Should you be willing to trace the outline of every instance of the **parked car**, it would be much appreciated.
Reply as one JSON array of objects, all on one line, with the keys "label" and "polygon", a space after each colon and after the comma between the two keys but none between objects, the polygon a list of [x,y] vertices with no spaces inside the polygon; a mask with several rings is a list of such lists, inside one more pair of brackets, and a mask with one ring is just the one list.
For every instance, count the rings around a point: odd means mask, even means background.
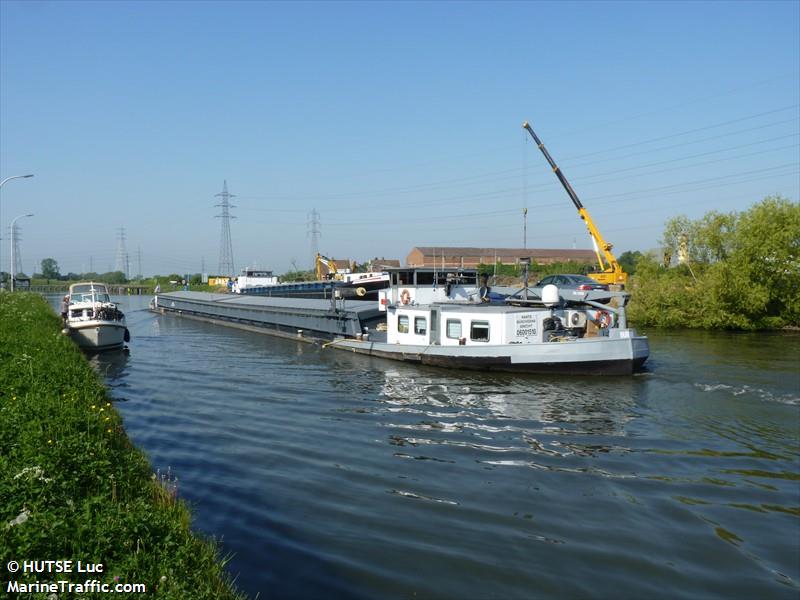
[{"label": "parked car", "polygon": [[[544,286],[551,284],[558,286],[560,296],[566,300],[580,301],[587,298],[596,300],[604,304],[609,302],[609,298],[602,295],[602,292],[609,292],[608,285],[600,283],[593,279],[584,275],[572,274],[558,274],[544,277],[538,282],[530,288],[532,292],[540,297]],[[593,298],[596,294],[600,297]]]},{"label": "parked car", "polygon": [[[548,284],[556,285],[559,290],[559,294],[564,300],[578,302],[588,299],[604,304],[608,304],[614,296],[619,298],[618,302],[625,306],[629,302],[630,294],[623,292],[611,292],[608,285],[599,282],[587,276],[574,274],[559,274],[547,276],[528,288],[530,293],[541,298],[542,290]],[[508,297],[520,294],[521,290],[515,287],[494,287],[489,295],[492,302],[505,302]]]},{"label": "parked car", "polygon": [[599,282],[585,275],[569,274],[559,274],[545,277],[534,285],[535,288],[543,288],[545,285],[552,284],[556,285],[559,289],[573,289],[579,291],[590,291],[594,290],[609,291],[608,285]]}]

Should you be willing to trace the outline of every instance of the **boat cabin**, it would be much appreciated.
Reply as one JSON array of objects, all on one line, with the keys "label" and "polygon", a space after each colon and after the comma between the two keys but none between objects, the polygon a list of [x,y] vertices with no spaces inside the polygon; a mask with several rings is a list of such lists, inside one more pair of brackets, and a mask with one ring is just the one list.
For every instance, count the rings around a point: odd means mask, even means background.
[{"label": "boat cabin", "polygon": [[389,306],[399,304],[403,305],[424,304],[449,301],[462,302],[478,302],[480,286],[478,279],[479,275],[477,269],[458,269],[410,268],[387,268],[390,279],[390,287],[379,292],[379,303],[382,311]]},{"label": "boat cabin", "polygon": [[245,268],[242,273],[233,284],[231,289],[235,293],[242,293],[242,290],[257,287],[278,285],[278,277],[274,276],[272,271],[268,270],[260,270]]},{"label": "boat cabin", "polygon": [[392,305],[387,308],[387,344],[455,346],[529,344],[584,337],[588,330],[591,335],[604,335],[603,330],[591,326],[591,316],[586,309],[553,310],[543,307],[515,307],[499,305],[446,303],[427,305]]}]

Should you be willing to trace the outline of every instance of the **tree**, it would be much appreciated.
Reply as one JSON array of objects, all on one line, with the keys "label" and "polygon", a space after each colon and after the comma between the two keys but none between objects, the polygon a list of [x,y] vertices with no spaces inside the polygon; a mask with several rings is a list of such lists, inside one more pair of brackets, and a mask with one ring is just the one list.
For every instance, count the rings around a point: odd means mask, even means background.
[{"label": "tree", "polygon": [[636,271],[638,261],[645,256],[639,251],[625,251],[618,259],[619,264],[628,275],[633,275]]},{"label": "tree", "polygon": [[43,277],[49,280],[52,279],[58,279],[60,276],[59,268],[58,264],[56,260],[52,258],[46,258],[41,261],[41,269]]},{"label": "tree", "polygon": [[663,241],[668,251],[676,251],[682,239],[688,240],[688,254],[693,267],[685,266],[669,269],[659,269],[653,261],[641,260],[637,263],[637,271],[630,314],[632,321],[660,326],[680,326],[737,329],[771,328],[800,325],[800,204],[778,196],[766,198],[742,213],[719,213],[713,210],[694,222],[683,216],[672,219],[666,223]]},{"label": "tree", "polygon": [[123,284],[127,282],[127,280],[124,272],[120,271],[113,271],[99,275],[98,279],[102,282],[110,284]]}]

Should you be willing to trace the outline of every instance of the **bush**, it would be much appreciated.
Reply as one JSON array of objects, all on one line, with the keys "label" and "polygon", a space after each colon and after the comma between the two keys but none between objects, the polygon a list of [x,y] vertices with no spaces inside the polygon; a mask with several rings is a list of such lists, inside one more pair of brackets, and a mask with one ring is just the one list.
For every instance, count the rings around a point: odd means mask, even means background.
[{"label": "bush", "polygon": [[[176,497],[175,479],[153,475],[145,456],[130,443],[104,386],[76,346],[60,332],[61,322],[41,296],[24,293],[0,293],[0,565],[10,560],[67,560],[102,563],[105,571],[89,576],[105,583],[142,583],[160,598],[240,598],[229,582],[215,544],[194,536],[189,528],[190,516],[185,504]],[[48,575],[19,573],[14,582],[50,581]],[[87,575],[64,573],[52,578],[83,582]],[[80,598],[102,598],[109,594],[80,594]]]}]

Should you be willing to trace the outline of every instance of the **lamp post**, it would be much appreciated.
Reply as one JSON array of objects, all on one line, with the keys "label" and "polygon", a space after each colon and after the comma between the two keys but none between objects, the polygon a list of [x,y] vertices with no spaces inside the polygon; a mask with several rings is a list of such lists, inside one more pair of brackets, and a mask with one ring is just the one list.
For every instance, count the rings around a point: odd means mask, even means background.
[{"label": "lamp post", "polygon": [[14,236],[15,229],[14,229],[16,221],[21,218],[35,216],[32,214],[25,214],[15,217],[11,222],[11,288],[11,292],[15,291],[14,290],[15,275],[15,264],[14,249],[15,245],[14,241],[15,235]]},{"label": "lamp post", "polygon": [[[0,189],[2,189],[2,186],[7,182],[13,179],[26,178],[30,178],[34,176],[33,174],[27,174],[25,175],[16,175],[7,177],[0,182]],[[2,262],[0,259],[0,269],[1,271]],[[2,231],[1,225],[0,232]],[[13,271],[13,264],[12,269]],[[1,224],[1,218],[0,223]]]}]

